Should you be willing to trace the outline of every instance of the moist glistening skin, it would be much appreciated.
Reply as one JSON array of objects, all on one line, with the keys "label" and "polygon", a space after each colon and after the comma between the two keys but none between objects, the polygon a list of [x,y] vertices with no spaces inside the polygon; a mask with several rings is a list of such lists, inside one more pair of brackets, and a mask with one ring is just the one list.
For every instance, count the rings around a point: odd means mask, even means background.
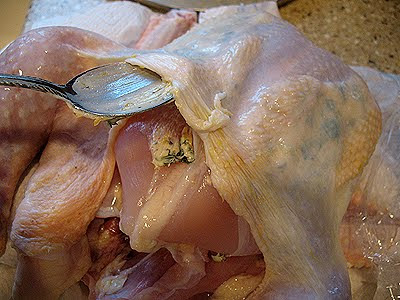
[{"label": "moist glistening skin", "polygon": [[[90,297],[102,299],[188,299],[195,297],[222,299],[303,299],[349,299],[351,295],[346,263],[340,244],[339,227],[351,197],[353,185],[372,154],[381,131],[381,113],[363,80],[336,57],[316,47],[302,36],[293,26],[270,14],[259,4],[215,11],[199,25],[187,21],[185,30],[178,26],[181,37],[164,41],[161,49],[144,51],[146,43],[138,43],[136,49],[131,49],[91,32],[69,27],[50,27],[33,30],[20,37],[1,54],[0,69],[5,73],[23,72],[61,83],[82,71],[109,61],[122,60],[154,71],[171,84],[175,102],[132,117],[111,128],[105,122],[95,126],[91,120],[76,117],[63,103],[35,92],[1,89],[1,159],[0,185],[2,216],[1,228],[4,238],[14,192],[23,171],[44,145],[36,168],[25,181],[26,186],[13,215],[10,238],[20,257],[12,296],[18,299],[27,299],[32,295],[39,299],[55,299],[80,280],[90,288]],[[151,35],[152,27],[141,32]]]}]

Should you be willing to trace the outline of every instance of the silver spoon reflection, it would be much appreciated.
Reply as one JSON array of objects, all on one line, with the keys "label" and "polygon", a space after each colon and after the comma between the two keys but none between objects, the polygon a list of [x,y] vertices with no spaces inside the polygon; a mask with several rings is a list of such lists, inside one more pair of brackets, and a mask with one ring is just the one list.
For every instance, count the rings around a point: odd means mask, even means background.
[{"label": "silver spoon reflection", "polygon": [[171,87],[168,83],[162,81],[159,75],[149,70],[135,66],[125,62],[120,62],[94,68],[79,74],[64,85],[60,85],[39,78],[6,74],[0,74],[0,85],[25,88],[51,94],[63,100],[73,109],[83,116],[97,120],[107,120],[113,124],[118,120],[156,107],[169,102],[173,100],[173,96],[170,91]]}]

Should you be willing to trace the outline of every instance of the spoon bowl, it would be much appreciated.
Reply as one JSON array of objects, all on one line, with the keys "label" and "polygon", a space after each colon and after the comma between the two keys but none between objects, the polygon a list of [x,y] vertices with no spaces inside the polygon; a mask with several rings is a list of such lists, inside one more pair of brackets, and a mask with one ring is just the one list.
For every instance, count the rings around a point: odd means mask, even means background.
[{"label": "spoon bowl", "polygon": [[171,84],[163,81],[159,75],[147,69],[132,65],[126,62],[119,62],[97,67],[86,71],[74,77],[64,85],[60,85],[39,78],[6,74],[0,74],[0,85],[19,87],[36,90],[42,92],[51,94],[60,99],[64,100],[77,114],[100,121],[107,120],[113,123],[120,119],[145,111],[170,102],[174,99],[171,90]]}]

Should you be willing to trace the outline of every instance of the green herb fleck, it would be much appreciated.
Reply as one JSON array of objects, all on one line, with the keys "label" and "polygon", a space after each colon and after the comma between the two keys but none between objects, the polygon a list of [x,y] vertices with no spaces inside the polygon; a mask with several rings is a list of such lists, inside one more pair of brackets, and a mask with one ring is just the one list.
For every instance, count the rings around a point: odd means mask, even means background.
[{"label": "green herb fleck", "polygon": [[211,257],[213,260],[214,261],[219,263],[224,261],[226,260],[226,256],[224,254],[220,253],[216,253],[215,255],[211,255]]}]

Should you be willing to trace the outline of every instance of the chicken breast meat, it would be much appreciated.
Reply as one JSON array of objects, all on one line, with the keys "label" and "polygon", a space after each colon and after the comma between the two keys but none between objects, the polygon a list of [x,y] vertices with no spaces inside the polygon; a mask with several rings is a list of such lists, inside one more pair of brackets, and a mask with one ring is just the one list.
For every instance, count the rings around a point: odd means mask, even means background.
[{"label": "chicken breast meat", "polygon": [[338,229],[349,200],[352,180],[359,174],[371,155],[380,133],[381,123],[380,111],[362,79],[335,57],[314,46],[297,32],[294,27],[268,14],[241,14],[219,16],[203,24],[161,50],[151,53],[139,54],[128,62],[151,69],[160,74],[175,86],[175,103],[188,125],[197,133],[204,144],[207,165],[210,169],[212,183],[224,200],[228,202],[236,214],[243,217],[249,224],[258,246],[264,255],[267,270],[263,282],[249,297],[256,299],[262,296],[273,298],[309,297],[314,298],[345,298],[351,296],[346,267],[339,244]]},{"label": "chicken breast meat", "polygon": [[[26,47],[22,40],[66,36],[62,43],[63,62],[79,61],[80,66],[87,68],[105,61],[119,59],[154,71],[172,86],[175,103],[132,117],[110,130],[104,123],[94,128],[90,121],[75,117],[63,104],[58,106],[50,99],[46,123],[38,125],[39,138],[27,138],[22,142],[9,133],[15,120],[11,115],[18,109],[10,106],[21,91],[8,91],[1,100],[1,109],[10,115],[1,125],[7,137],[0,150],[2,163],[17,162],[10,173],[2,173],[2,229],[4,233],[12,195],[22,171],[50,135],[37,167],[26,186],[25,194],[15,213],[9,236],[20,254],[13,296],[22,299],[34,295],[41,299],[56,299],[70,286],[84,277],[93,298],[112,299],[185,299],[214,292],[214,299],[232,299],[236,297],[252,299],[347,299],[351,297],[349,279],[339,239],[339,227],[349,202],[355,181],[372,154],[381,131],[381,114],[366,85],[358,75],[336,57],[316,47],[293,27],[259,5],[212,12],[211,16],[171,43],[158,50],[129,50],[100,36],[78,29],[55,28],[39,29],[26,34],[2,55],[11,57],[21,46],[36,54],[38,47]],[[110,205],[110,184],[121,181],[121,207],[111,210],[119,219],[93,220],[100,207]],[[39,111],[44,111],[36,93],[32,92],[29,96],[38,109],[28,108],[26,100],[19,100],[26,115],[18,116],[25,122],[18,125],[26,132]],[[156,28],[140,31],[147,34],[163,32],[156,17],[147,23]],[[135,46],[153,48],[163,45],[147,40]],[[176,24],[177,34],[164,44],[186,31]],[[46,51],[53,53],[52,44],[43,42]],[[71,72],[71,78],[79,69],[65,67]],[[36,70],[28,75],[47,76]],[[174,14],[167,16],[169,25]],[[55,81],[56,74],[47,77]],[[9,157],[7,149],[14,149]]]}]

